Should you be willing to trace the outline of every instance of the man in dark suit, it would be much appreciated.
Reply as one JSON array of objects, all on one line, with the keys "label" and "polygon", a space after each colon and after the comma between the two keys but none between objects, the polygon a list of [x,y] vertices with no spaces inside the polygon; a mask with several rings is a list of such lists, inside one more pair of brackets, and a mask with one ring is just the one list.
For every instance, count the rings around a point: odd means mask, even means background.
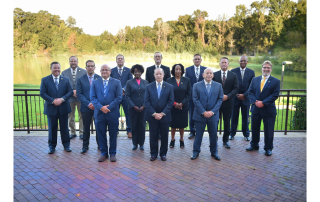
[{"label": "man in dark suit", "polygon": [[196,130],[196,134],[193,146],[193,153],[191,157],[191,161],[195,159],[199,156],[202,139],[205,128],[207,124],[207,126],[210,139],[210,148],[211,156],[217,160],[221,160],[218,154],[217,145],[217,128],[219,120],[219,109],[222,103],[223,97],[223,91],[220,83],[212,81],[213,75],[213,71],[208,68],[203,72],[204,81],[199,82],[194,85],[193,90],[193,96],[194,108],[193,119],[195,122]]},{"label": "man in dark suit", "polygon": [[171,109],[173,105],[174,101],[174,93],[172,85],[168,83],[163,81],[164,74],[163,69],[159,68],[155,70],[154,75],[156,81],[146,86],[145,97],[145,101],[146,113],[145,117],[149,124],[150,151],[151,155],[150,161],[156,160],[158,153],[158,129],[160,130],[161,138],[160,156],[162,161],[166,161],[166,156],[168,148],[168,140],[169,124],[171,121]]},{"label": "man in dark suit", "polygon": [[70,145],[70,140],[68,126],[68,115],[71,111],[70,105],[68,100],[72,95],[73,91],[68,78],[60,75],[60,64],[57,62],[52,62],[50,67],[52,74],[46,77],[42,78],[40,89],[40,95],[45,101],[44,110],[43,114],[47,115],[49,136],[48,140],[49,150],[48,154],[52,154],[55,152],[55,148],[57,144],[57,139],[58,119],[60,126],[60,132],[62,143],[64,148],[67,152],[71,152]]},{"label": "man in dark suit", "polygon": [[[110,154],[110,162],[116,162],[116,157],[117,135],[119,122],[118,120],[120,116],[119,109],[119,105],[122,99],[122,89],[120,81],[116,79],[110,77],[111,69],[107,64],[102,65],[100,70],[102,78],[93,81],[90,91],[90,100],[94,107],[94,118],[96,123],[96,127],[98,136],[99,144],[101,152],[101,156],[98,160],[99,162],[103,162],[109,157],[108,153]],[[109,131],[110,146],[108,151],[108,146],[107,141],[106,130],[107,126]]]},{"label": "man in dark suit", "polygon": [[260,76],[253,78],[248,91],[251,105],[252,120],[251,124],[252,132],[252,139],[250,143],[250,147],[246,149],[248,151],[259,150],[261,120],[263,120],[264,126],[264,139],[265,147],[264,145],[265,155],[270,156],[272,155],[273,144],[274,134],[274,129],[275,121],[277,113],[275,104],[275,100],[279,97],[280,89],[280,80],[270,75],[272,71],[272,63],[267,60],[262,65],[262,76]]},{"label": "man in dark suit", "polygon": [[62,72],[61,75],[69,78],[73,91],[73,95],[69,100],[72,112],[69,115],[69,124],[71,135],[70,134],[70,139],[74,138],[78,135],[76,135],[75,120],[75,108],[77,107],[79,118],[79,130],[80,138],[83,139],[83,124],[82,117],[80,112],[81,104],[80,100],[77,98],[76,89],[77,79],[81,76],[86,74],[86,70],[79,67],[78,66],[78,60],[76,56],[71,56],[69,59],[70,68],[67,69]]},{"label": "man in dark suit", "polygon": [[228,58],[224,57],[222,57],[219,64],[221,68],[221,71],[218,71],[214,73],[214,75],[213,80],[222,84],[223,92],[224,90],[223,102],[219,111],[219,113],[220,119],[223,115],[224,126],[223,143],[224,147],[229,149],[231,148],[228,142],[229,138],[230,130],[230,121],[232,113],[234,96],[235,96],[238,91],[239,88],[238,81],[236,74],[228,70],[229,63]]},{"label": "man in dark suit", "polygon": [[[193,58],[194,65],[187,68],[186,69],[185,77],[189,78],[191,83],[191,94],[193,90],[193,85],[198,82],[203,80],[203,76],[202,75],[204,71],[207,67],[201,66],[202,59],[200,54],[195,54]],[[194,106],[192,93],[189,100],[189,123],[190,133],[188,138],[191,139],[195,136],[195,132],[194,121],[192,118],[193,116]]]},{"label": "man in dark suit", "polygon": [[231,122],[230,140],[233,140],[237,130],[239,114],[239,110],[241,107],[242,121],[242,132],[245,139],[245,140],[250,141],[249,134],[250,136],[249,127],[249,117],[250,101],[248,93],[248,89],[252,80],[255,76],[255,72],[252,70],[246,67],[247,63],[248,63],[247,56],[244,55],[240,57],[239,61],[240,67],[231,70],[231,72],[235,73],[237,76],[238,81],[239,85],[239,89],[238,93],[234,98],[234,103]]},{"label": "man in dark suit", "polygon": [[120,54],[119,53],[116,57],[116,59],[117,67],[112,68],[110,77],[113,78],[120,80],[123,92],[122,96],[122,100],[121,102],[126,119],[126,125],[127,125],[126,129],[128,137],[130,138],[132,137],[130,120],[128,110],[128,106],[125,95],[126,85],[127,81],[132,79],[133,78],[131,72],[130,74],[130,69],[124,66],[124,56]]},{"label": "man in dark suit", "polygon": [[[83,123],[83,144],[81,152],[82,154],[86,153],[89,148],[90,132],[90,127],[92,120],[94,112],[94,105],[91,103],[90,98],[90,88],[92,84],[93,81],[101,78],[102,77],[94,73],[95,68],[95,64],[93,60],[89,60],[87,61],[86,62],[86,68],[87,74],[84,75],[78,78],[76,90],[77,96],[81,103],[81,107],[80,110],[82,115]],[[98,135],[96,133],[96,141],[99,149]]]}]

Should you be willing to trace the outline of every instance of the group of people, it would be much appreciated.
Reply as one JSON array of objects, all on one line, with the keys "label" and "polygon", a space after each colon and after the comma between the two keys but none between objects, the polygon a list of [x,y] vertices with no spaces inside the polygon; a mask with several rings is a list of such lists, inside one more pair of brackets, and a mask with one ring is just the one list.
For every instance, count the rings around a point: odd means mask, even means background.
[{"label": "group of people", "polygon": [[[121,103],[126,118],[128,138],[132,138],[133,150],[139,149],[144,150],[146,120],[149,124],[150,148],[150,161],[156,160],[158,156],[165,162],[168,149],[168,141],[169,127],[171,127],[171,135],[170,148],[175,147],[175,133],[178,128],[180,135],[180,147],[184,148],[184,129],[189,125],[190,130],[189,139],[195,138],[191,157],[192,161],[199,156],[203,135],[206,127],[209,134],[211,155],[215,160],[220,160],[217,147],[217,131],[219,121],[222,117],[224,123],[223,146],[230,150],[229,140],[233,140],[237,130],[240,107],[242,118],[242,132],[245,140],[250,141],[249,134],[249,110],[251,106],[252,120],[252,137],[248,151],[259,150],[261,120],[263,120],[265,133],[264,139],[266,156],[272,155],[275,118],[276,114],[275,100],[278,98],[280,90],[280,81],[270,75],[272,71],[272,63],[266,60],[262,65],[262,76],[255,77],[255,72],[247,67],[248,60],[245,55],[240,57],[239,61],[240,67],[228,70],[229,62],[228,58],[222,57],[219,64],[222,69],[216,72],[201,65],[202,59],[200,54],[195,54],[193,58],[193,65],[185,69],[182,64],[174,64],[172,68],[162,65],[162,54],[157,51],[154,55],[155,65],[147,68],[145,80],[140,77],[144,72],[144,66],[137,64],[130,69],[124,66],[124,56],[120,54],[116,56],[117,67],[111,68],[108,64],[103,64],[100,69],[101,76],[94,73],[95,63],[91,60],[86,61],[86,70],[78,68],[78,59],[74,55],[69,58],[70,67],[60,74],[61,68],[59,62],[52,62],[50,66],[52,74],[41,80],[40,95],[45,101],[44,112],[47,116],[49,129],[49,154],[54,154],[57,143],[57,131],[59,119],[62,144],[67,152],[71,152],[70,145],[70,139],[76,137],[75,126],[75,106],[78,110],[80,139],[83,139],[82,154],[86,153],[89,148],[90,126],[93,120],[97,131],[96,139],[101,155],[98,161],[103,162],[110,156],[110,161],[115,163],[116,159],[117,136],[120,116],[119,109]],[[107,129],[109,133],[109,149],[107,141]],[[68,120],[71,134],[69,136]],[[160,151],[158,144],[161,139]]]}]

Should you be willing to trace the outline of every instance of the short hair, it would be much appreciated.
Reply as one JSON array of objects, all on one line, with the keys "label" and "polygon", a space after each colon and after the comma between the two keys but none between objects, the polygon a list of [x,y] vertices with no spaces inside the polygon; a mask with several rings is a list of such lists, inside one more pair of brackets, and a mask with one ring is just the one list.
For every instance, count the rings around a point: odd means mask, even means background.
[{"label": "short hair", "polygon": [[124,58],[125,57],[121,54],[118,54],[116,57],[116,61],[118,57],[119,56],[123,56],[123,60]]},{"label": "short hair", "polygon": [[266,64],[269,64],[271,67],[271,69],[273,65],[272,65],[271,61],[267,60],[263,62],[262,67]]},{"label": "short hair", "polygon": [[246,55],[242,55],[241,57],[240,55],[239,61],[241,61],[241,58],[244,57],[246,58],[246,61],[248,61],[248,59]]},{"label": "short hair", "polygon": [[111,71],[111,67],[107,64],[102,64],[100,68],[100,71],[104,65],[105,66],[106,66],[110,68]]},{"label": "short hair", "polygon": [[161,68],[155,68],[154,70],[154,74],[157,69],[161,69],[161,70],[164,75],[164,70]]},{"label": "short hair", "polygon": [[93,62],[95,67],[95,64],[93,60],[87,60],[85,64],[86,64],[86,68],[87,66],[88,61],[89,62]]},{"label": "short hair", "polygon": [[205,73],[206,70],[210,70],[213,74],[213,70],[210,68],[205,68],[203,73]]},{"label": "short hair", "polygon": [[134,70],[136,69],[141,72],[142,75],[144,72],[144,67],[142,65],[138,64],[134,65],[133,65],[130,71],[133,75],[134,74]]},{"label": "short hair", "polygon": [[60,68],[61,66],[59,62],[53,62],[50,64],[50,67],[51,69],[54,64],[59,64]]},{"label": "short hair", "polygon": [[180,63],[178,64],[175,64],[172,66],[171,73],[174,77],[175,75],[175,67],[178,65],[181,67],[181,76],[185,73],[184,68],[184,66]]},{"label": "short hair", "polygon": [[69,62],[71,58],[74,57],[77,59],[78,62],[78,58],[76,56],[72,56],[69,58]]},{"label": "short hair", "polygon": [[200,56],[200,60],[201,59],[201,55],[198,53],[194,55],[193,58],[195,58],[195,56]]},{"label": "short hair", "polygon": [[227,57],[223,57],[220,59],[220,63],[222,59],[227,59],[229,63],[229,61]]},{"label": "short hair", "polygon": [[155,52],[154,57],[155,55],[155,54],[159,53],[161,56],[162,58],[162,54],[159,52]]}]

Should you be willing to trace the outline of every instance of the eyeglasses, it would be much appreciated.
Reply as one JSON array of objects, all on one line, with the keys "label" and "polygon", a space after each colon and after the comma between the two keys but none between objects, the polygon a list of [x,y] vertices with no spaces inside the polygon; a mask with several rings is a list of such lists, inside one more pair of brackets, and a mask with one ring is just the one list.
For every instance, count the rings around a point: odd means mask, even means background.
[{"label": "eyeglasses", "polygon": [[101,69],[101,71],[111,71],[108,69]]},{"label": "eyeglasses", "polygon": [[90,68],[91,67],[96,67],[93,65],[89,65],[86,67]]},{"label": "eyeglasses", "polygon": [[202,60],[198,58],[195,58],[197,59],[193,59],[196,60]]},{"label": "eyeglasses", "polygon": [[261,68],[266,69],[271,69],[273,67],[266,67],[264,66]]}]

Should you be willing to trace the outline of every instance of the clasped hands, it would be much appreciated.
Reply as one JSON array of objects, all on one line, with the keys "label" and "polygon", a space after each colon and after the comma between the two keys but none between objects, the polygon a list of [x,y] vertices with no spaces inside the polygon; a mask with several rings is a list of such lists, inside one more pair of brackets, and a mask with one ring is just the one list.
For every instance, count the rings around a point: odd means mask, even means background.
[{"label": "clasped hands", "polygon": [[106,105],[102,107],[101,110],[101,111],[106,114],[111,111],[108,109],[108,106],[110,105]]},{"label": "clasped hands", "polygon": [[237,99],[241,100],[245,100],[245,98],[244,94],[237,94],[236,97],[237,95]]},{"label": "clasped hands", "polygon": [[163,116],[163,114],[161,113],[155,113],[154,117],[155,117],[156,120],[160,120]]},{"label": "clasped hands", "polygon": [[205,111],[203,114],[205,118],[211,118],[209,117],[213,116],[213,112],[211,111]]},{"label": "clasped hands", "polygon": [[264,107],[264,103],[263,105],[262,101],[256,100],[255,105],[259,108],[260,108]]},{"label": "clasped hands", "polygon": [[57,98],[55,99],[54,99],[53,103],[56,107],[57,106],[61,105],[62,101],[61,98]]},{"label": "clasped hands", "polygon": [[175,109],[176,108],[180,110],[182,110],[183,104],[181,103],[176,103],[175,105]]},{"label": "clasped hands", "polygon": [[132,107],[136,110],[134,111],[141,112],[145,109],[145,106],[141,106],[140,108],[137,106]]}]

